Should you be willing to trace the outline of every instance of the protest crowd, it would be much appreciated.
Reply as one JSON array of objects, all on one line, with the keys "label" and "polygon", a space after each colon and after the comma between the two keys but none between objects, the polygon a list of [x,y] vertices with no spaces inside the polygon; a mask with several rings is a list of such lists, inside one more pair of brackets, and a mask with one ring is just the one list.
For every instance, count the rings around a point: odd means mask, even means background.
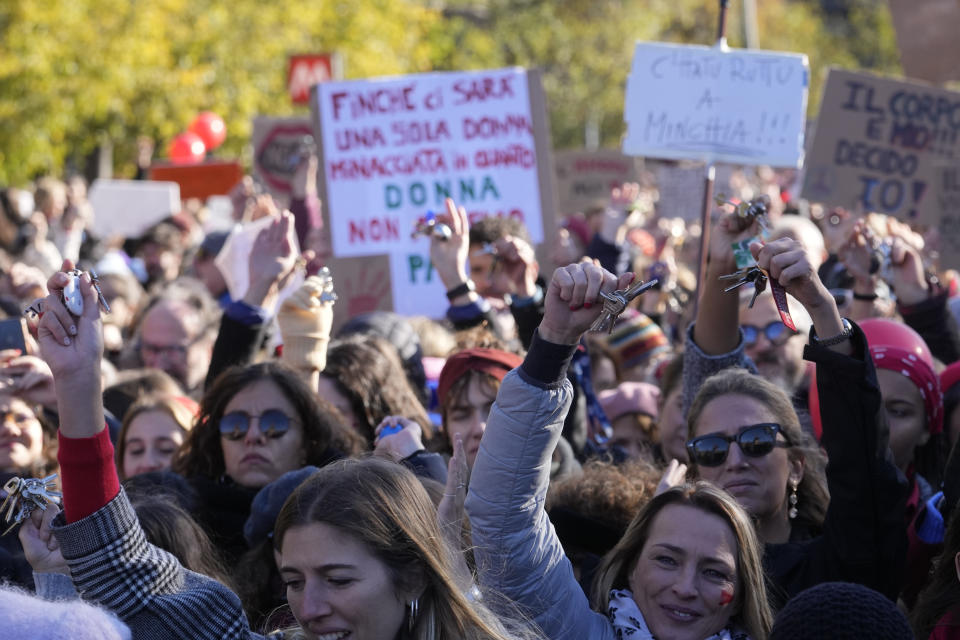
[{"label": "protest crowd", "polygon": [[[229,191],[229,226],[212,229],[206,203],[188,198],[137,235],[105,234],[83,176],[41,177],[28,186],[0,188],[0,485],[5,499],[0,517],[0,636],[20,638],[207,638],[349,640],[753,640],[805,638],[960,638],[960,331],[960,274],[948,267],[938,227],[882,212],[888,187],[863,191],[883,207],[846,206],[810,197],[797,167],[737,166],[723,172],[709,193],[679,206],[665,184],[674,161],[647,165],[585,204],[557,199],[536,234],[529,227],[542,202],[517,204],[524,215],[473,215],[485,193],[504,194],[511,184],[484,178],[399,234],[418,233],[435,280],[432,296],[356,312],[338,258],[344,180],[390,168],[331,163],[315,145],[294,157],[287,195],[272,195],[248,174]],[[510,155],[484,154],[483,169],[504,161],[518,173],[539,160],[516,150]],[[416,185],[385,188],[388,208],[419,197]],[[510,137],[535,127],[506,118],[483,135]],[[344,93],[334,101],[336,119],[367,108]],[[507,79],[484,87],[484,101],[514,94]],[[398,310],[442,308],[438,318]],[[149,151],[137,180],[149,184]],[[405,92],[388,107],[411,109]]]}]

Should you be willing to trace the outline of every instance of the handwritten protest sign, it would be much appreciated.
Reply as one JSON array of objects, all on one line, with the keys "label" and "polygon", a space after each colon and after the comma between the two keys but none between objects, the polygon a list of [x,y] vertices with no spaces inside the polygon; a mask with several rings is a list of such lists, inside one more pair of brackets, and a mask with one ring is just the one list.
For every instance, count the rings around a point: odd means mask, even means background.
[{"label": "handwritten protest sign", "polygon": [[138,237],[155,224],[180,211],[181,201],[179,185],[173,182],[99,179],[90,186],[89,199],[94,210],[93,232],[99,237],[105,238],[115,236]]},{"label": "handwritten protest sign", "polygon": [[639,182],[642,161],[614,150],[568,150],[554,153],[554,167],[557,184],[557,201],[560,212],[566,214],[581,212],[595,206],[605,206],[609,201],[611,189],[626,182]]},{"label": "handwritten protest sign", "polygon": [[903,220],[937,224],[942,210],[937,198],[929,197],[930,185],[937,179],[938,167],[960,161],[960,94],[920,84],[832,68],[828,76],[813,144],[808,160],[802,196],[812,200],[853,208],[859,205],[865,210],[895,215]]},{"label": "handwritten protest sign", "polygon": [[937,205],[941,212],[938,226],[940,243],[939,244],[940,267],[944,269],[949,268],[960,269],[960,165],[955,164],[951,166],[942,166],[938,168],[937,176],[938,180],[934,183],[933,194],[937,201]]},{"label": "handwritten protest sign", "polygon": [[291,182],[302,154],[314,147],[314,134],[312,124],[309,118],[286,118],[259,116],[254,119],[253,124],[252,145],[254,150],[253,165],[253,175],[269,192],[282,201],[287,201],[291,192]]},{"label": "handwritten protest sign", "polygon": [[490,71],[424,74],[372,80],[316,84],[311,102],[321,163],[320,188],[335,258],[389,255],[391,289],[395,312],[441,316],[446,306],[443,288],[430,265],[428,239],[410,237],[417,221],[429,212],[443,212],[446,196],[465,207],[472,222],[489,215],[511,216],[524,222],[534,243],[541,243],[553,226],[553,195],[549,143],[542,90],[537,73],[516,68]]},{"label": "handwritten protest sign", "polygon": [[937,83],[960,79],[960,67],[956,64],[960,56],[960,39],[957,35],[960,24],[960,0],[889,0],[890,10],[896,32],[904,73],[911,78]]},{"label": "handwritten protest sign", "polygon": [[803,160],[803,139],[808,80],[807,58],[803,55],[743,50],[725,50],[702,46],[639,42],[636,46],[631,73],[628,77],[624,117],[628,128],[622,148],[626,154],[675,159],[693,159],[708,162],[724,161],[736,164],[799,167]]}]

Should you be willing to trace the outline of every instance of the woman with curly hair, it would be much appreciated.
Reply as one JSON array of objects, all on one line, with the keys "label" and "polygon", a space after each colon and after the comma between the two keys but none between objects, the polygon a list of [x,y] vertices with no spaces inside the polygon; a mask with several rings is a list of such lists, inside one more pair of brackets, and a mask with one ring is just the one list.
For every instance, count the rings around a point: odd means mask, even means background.
[{"label": "woman with curly hair", "polygon": [[173,460],[172,469],[187,478],[198,492],[201,504],[197,516],[219,546],[233,559],[246,550],[242,532],[254,496],[258,490],[284,473],[307,465],[322,466],[336,459],[359,452],[362,448],[359,438],[341,423],[335,409],[317,397],[293,370],[272,361],[226,370],[203,396],[195,426]]}]

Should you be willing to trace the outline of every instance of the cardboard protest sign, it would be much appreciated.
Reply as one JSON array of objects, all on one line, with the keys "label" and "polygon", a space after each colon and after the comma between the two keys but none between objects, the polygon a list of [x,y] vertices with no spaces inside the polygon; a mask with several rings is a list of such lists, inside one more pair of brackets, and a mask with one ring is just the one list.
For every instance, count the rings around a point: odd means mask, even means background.
[{"label": "cardboard protest sign", "polygon": [[805,55],[745,50],[726,50],[714,47],[641,42],[636,45],[631,73],[628,77],[624,115],[627,126],[623,147],[624,153],[652,157],[754,165],[764,164],[781,167],[799,167],[803,160],[803,140],[808,83],[808,63]]},{"label": "cardboard protest sign", "polygon": [[179,186],[181,198],[185,200],[191,198],[197,198],[204,200],[213,195],[225,195],[243,179],[243,170],[239,162],[233,161],[207,161],[199,164],[180,165],[161,163],[155,163],[150,167],[149,174],[151,180],[158,181],[176,182]]},{"label": "cardboard protest sign", "polygon": [[268,191],[280,200],[285,201],[290,197],[292,180],[303,154],[315,149],[313,126],[309,118],[287,118],[260,116],[253,120],[252,146],[254,150],[253,165],[253,176]]},{"label": "cardboard protest sign", "polygon": [[940,266],[943,269],[951,268],[960,270],[960,163],[949,166],[942,166],[938,168],[937,179],[933,186],[933,196],[938,200],[937,205],[941,212],[940,218],[938,222]]},{"label": "cardboard protest sign", "polygon": [[557,200],[559,209],[562,214],[581,212],[596,206],[605,206],[609,201],[611,189],[626,182],[638,182],[643,161],[614,150],[568,150],[556,152],[554,156],[554,168],[557,184]]},{"label": "cardboard protest sign", "polygon": [[901,62],[905,75],[911,78],[937,83],[960,79],[960,67],[956,64],[960,56],[960,40],[957,36],[960,25],[960,0],[888,0],[901,55]]},{"label": "cardboard protest sign", "polygon": [[174,182],[98,179],[90,186],[89,199],[94,211],[93,232],[99,237],[121,236],[134,238],[138,237],[155,224],[181,210],[180,187]]},{"label": "cardboard protest sign", "polygon": [[[443,212],[446,196],[465,207],[472,222],[489,215],[511,216],[524,222],[534,243],[541,243],[553,227],[553,186],[545,104],[538,74],[520,68],[489,71],[423,74],[372,80],[316,84],[311,104],[318,140],[320,195],[324,203],[324,217],[330,231],[335,259],[388,255],[394,310],[403,314],[442,315],[447,304],[443,288],[430,265],[428,239],[410,237],[417,221],[429,212]],[[336,264],[331,264],[335,280],[339,280]]]},{"label": "cardboard protest sign", "polygon": [[813,144],[808,158],[802,195],[810,200],[893,215],[907,221],[937,224],[941,211],[938,199],[930,196],[930,186],[937,178],[938,166],[960,162],[960,93],[935,88],[928,85],[897,80],[839,69],[831,69],[828,76]]}]

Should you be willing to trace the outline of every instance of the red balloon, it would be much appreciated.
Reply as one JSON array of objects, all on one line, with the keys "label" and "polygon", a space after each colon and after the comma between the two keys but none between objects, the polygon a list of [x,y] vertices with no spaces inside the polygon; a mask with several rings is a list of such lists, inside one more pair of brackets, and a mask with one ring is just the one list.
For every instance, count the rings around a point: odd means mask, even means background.
[{"label": "red balloon", "polygon": [[168,158],[175,164],[189,164],[202,162],[205,156],[206,151],[206,147],[202,139],[194,133],[190,132],[184,132],[172,139],[168,149]]},{"label": "red balloon", "polygon": [[226,127],[222,118],[215,113],[208,111],[199,113],[189,127],[189,131],[197,135],[202,139],[208,150],[213,150],[220,146],[224,141],[226,137]]}]

